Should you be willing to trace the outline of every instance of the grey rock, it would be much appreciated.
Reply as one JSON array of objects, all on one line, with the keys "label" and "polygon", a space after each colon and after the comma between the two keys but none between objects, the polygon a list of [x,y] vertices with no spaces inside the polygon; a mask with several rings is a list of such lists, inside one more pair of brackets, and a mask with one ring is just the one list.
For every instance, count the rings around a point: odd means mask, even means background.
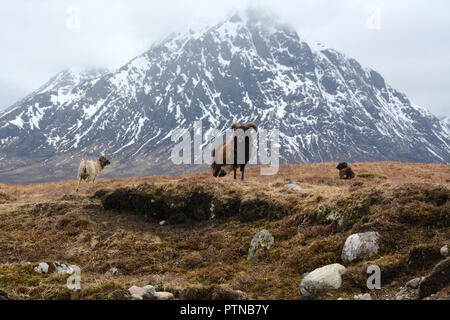
[{"label": "grey rock", "polygon": [[255,234],[251,241],[250,245],[249,252],[247,259],[251,259],[260,255],[266,250],[270,249],[274,242],[274,239],[270,232],[264,229],[259,232]]},{"label": "grey rock", "polygon": [[113,267],[109,269],[105,274],[107,276],[115,276],[119,275],[119,270],[117,268]]},{"label": "grey rock", "polygon": [[51,264],[53,264],[55,268],[57,273],[59,273],[64,274],[62,273],[68,274],[72,274],[74,271],[71,267],[66,265],[66,264],[56,261]]},{"label": "grey rock", "polygon": [[155,297],[156,289],[154,286],[150,285],[147,285],[142,288],[144,289],[146,293],[146,297],[151,299]]},{"label": "grey rock", "polygon": [[447,257],[448,255],[448,245],[444,245],[440,250],[440,252],[443,257]]},{"label": "grey rock", "polygon": [[38,266],[34,268],[34,271],[38,273],[45,274],[47,274],[49,270],[49,265],[46,263],[44,262],[40,262]]},{"label": "grey rock", "polygon": [[378,252],[380,247],[380,243],[379,234],[376,232],[367,232],[363,233],[353,234],[347,238],[342,251],[341,258],[344,261],[352,261],[364,259],[369,257]]},{"label": "grey rock", "polygon": [[356,300],[372,300],[371,295],[368,293],[363,294],[355,295],[354,298]]},{"label": "grey rock", "polygon": [[339,289],[341,287],[342,281],[341,275],[347,271],[345,267],[337,263],[318,268],[311,272],[306,275],[302,280],[300,284],[300,292],[303,297],[307,299],[313,298],[319,294],[326,291]]},{"label": "grey rock", "polygon": [[368,293],[366,293],[360,296],[360,300],[372,300],[371,295]]},{"label": "grey rock", "polygon": [[406,283],[406,287],[413,289],[417,289],[419,287],[420,281],[423,279],[421,278],[415,278],[411,280]]},{"label": "grey rock", "polygon": [[298,191],[302,189],[301,188],[299,185],[295,184],[286,184],[285,187],[286,188]]}]

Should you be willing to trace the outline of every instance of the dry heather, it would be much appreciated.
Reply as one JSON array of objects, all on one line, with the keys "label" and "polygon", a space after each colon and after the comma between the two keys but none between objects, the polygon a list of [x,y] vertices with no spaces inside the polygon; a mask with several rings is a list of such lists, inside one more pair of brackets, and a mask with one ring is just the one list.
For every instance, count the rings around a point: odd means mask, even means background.
[{"label": "dry heather", "polygon": [[[15,299],[128,299],[127,289],[131,286],[151,284],[174,293],[177,298],[186,299],[246,298],[255,299],[301,299],[298,286],[305,273],[327,264],[338,262],[346,237],[355,232],[378,231],[383,241],[381,252],[365,261],[344,263],[347,267],[342,289],[321,295],[322,299],[348,298],[367,291],[365,270],[368,264],[378,264],[382,270],[382,289],[371,292],[373,298],[392,299],[407,280],[427,274],[440,259],[437,248],[449,242],[450,236],[450,166],[387,162],[375,163],[351,163],[357,177],[352,180],[339,180],[335,163],[282,166],[276,176],[261,176],[257,167],[246,169],[246,182],[234,181],[231,176],[216,180],[207,172],[175,177],[158,177],[98,179],[95,192],[82,185],[79,194],[75,194],[76,180],[30,185],[0,185],[0,289]],[[33,267],[41,261],[57,261],[81,267],[82,290],[74,294],[65,287],[67,275],[41,275],[33,272]],[[269,230],[275,238],[274,246],[263,255],[250,261],[246,259],[253,234],[263,229]],[[449,299],[448,286],[432,297]],[[119,269],[119,276],[106,276],[105,272],[113,266]],[[286,182],[301,185],[300,191],[285,189]]]}]

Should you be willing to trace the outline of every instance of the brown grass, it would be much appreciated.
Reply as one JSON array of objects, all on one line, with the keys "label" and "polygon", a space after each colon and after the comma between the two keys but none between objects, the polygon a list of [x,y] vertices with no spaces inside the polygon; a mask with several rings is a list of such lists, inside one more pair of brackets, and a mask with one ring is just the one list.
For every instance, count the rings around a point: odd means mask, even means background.
[{"label": "brown grass", "polygon": [[[245,182],[235,181],[229,176],[216,180],[207,172],[176,177],[158,177],[99,179],[96,188],[99,197],[91,198],[95,190],[87,190],[82,185],[80,194],[75,194],[76,180],[30,185],[0,185],[0,193],[6,195],[0,205],[0,289],[17,299],[113,299],[128,298],[126,290],[129,286],[151,284],[172,292],[179,298],[243,297],[257,299],[300,299],[298,286],[304,274],[323,265],[340,261],[340,253],[346,237],[351,233],[371,230],[380,232],[385,243],[382,251],[371,259],[381,265],[390,277],[383,289],[375,294],[379,298],[391,297],[402,283],[427,271],[416,268],[404,268],[412,249],[424,245],[436,247],[450,240],[449,204],[450,166],[390,162],[350,164],[356,173],[370,173],[371,179],[340,180],[334,163],[282,166],[276,176],[260,176],[258,167],[247,168]],[[106,193],[124,187],[166,204],[173,209],[152,215],[153,205],[135,209],[124,207],[105,211],[102,204]],[[56,261],[80,266],[82,271],[82,291],[74,296],[65,289],[65,276],[35,274],[24,262]],[[341,291],[323,295],[324,300],[339,296],[348,297],[363,290],[364,266],[369,262],[350,263],[345,287]],[[247,262],[248,246],[254,234],[265,227],[275,236],[275,244],[267,253]],[[179,221],[171,220],[177,209],[196,212]],[[258,208],[255,219],[243,220],[241,210]],[[111,267],[117,267],[121,273],[116,278],[103,275]],[[204,214],[212,202],[219,217],[213,218]],[[284,188],[285,183],[298,183],[302,189],[295,191]],[[165,214],[170,221],[161,227],[158,222]],[[191,202],[203,208],[200,212]]]}]

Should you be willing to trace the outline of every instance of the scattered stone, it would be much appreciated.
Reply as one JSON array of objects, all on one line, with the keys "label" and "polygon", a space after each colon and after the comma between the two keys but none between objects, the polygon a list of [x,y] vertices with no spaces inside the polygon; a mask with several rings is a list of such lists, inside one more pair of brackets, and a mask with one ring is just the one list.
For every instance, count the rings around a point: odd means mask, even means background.
[{"label": "scattered stone", "polygon": [[47,263],[43,262],[41,264],[40,262],[38,266],[34,268],[34,271],[41,274],[47,274],[49,270],[49,265]]},{"label": "scattered stone", "polygon": [[366,294],[362,294],[358,296],[359,298],[359,300],[372,300],[371,295],[368,293],[364,293]]},{"label": "scattered stone", "polygon": [[398,300],[417,300],[418,296],[418,291],[417,289],[421,280],[421,278],[416,278],[407,282],[405,286],[401,288],[401,290],[396,294],[395,299]]},{"label": "scattered stone", "polygon": [[119,275],[119,270],[117,268],[113,267],[109,269],[105,274],[107,276],[115,276]]},{"label": "scattered stone", "polygon": [[341,287],[342,281],[341,275],[346,271],[345,267],[337,263],[335,263],[314,270],[306,275],[303,279],[300,284],[300,292],[304,298],[308,299],[313,298],[318,294],[325,291],[338,289]]},{"label": "scattered stone", "polygon": [[353,261],[362,259],[367,258],[378,252],[380,246],[379,243],[380,243],[379,234],[376,232],[364,232],[366,233],[351,234],[346,240],[342,252],[341,257],[343,261]]},{"label": "scattered stone", "polygon": [[172,293],[168,292],[155,292],[154,297],[158,300],[172,300],[174,299],[174,295]]},{"label": "scattered stone", "polygon": [[301,187],[299,185],[295,184],[287,184],[286,183],[285,188],[291,189],[297,191],[301,190]]},{"label": "scattered stone", "polygon": [[448,255],[448,247],[449,246],[445,245],[440,249],[440,252],[443,257],[447,257]]},{"label": "scattered stone", "polygon": [[406,283],[406,287],[413,289],[417,289],[419,287],[420,281],[423,279],[421,278],[415,278],[411,280]]},{"label": "scattered stone", "polygon": [[354,298],[356,300],[372,300],[371,295],[369,293],[365,293],[365,294],[354,295],[353,299]]},{"label": "scattered stone", "polygon": [[247,258],[248,260],[260,255],[266,250],[270,249],[274,242],[274,238],[269,231],[265,230],[263,230],[255,234],[250,244],[249,253]]},{"label": "scattered stone", "polygon": [[162,221],[160,221],[159,225],[160,223],[160,227],[161,226],[165,225],[166,223],[165,219],[164,221],[163,219]]},{"label": "scattered stone", "polygon": [[428,275],[420,282],[419,287],[419,298],[422,299],[431,295],[439,291],[444,288],[450,284],[450,256],[444,260],[435,265],[435,266],[429,275]]},{"label": "scattered stone", "polygon": [[150,299],[156,298],[155,297],[156,290],[154,286],[150,285],[147,285],[142,288],[144,289],[146,293],[146,297]]},{"label": "scattered stone", "polygon": [[146,291],[142,288],[134,285],[128,289],[129,293],[133,296],[136,295],[140,297],[141,299],[141,301],[146,294]]},{"label": "scattered stone", "polygon": [[61,263],[57,261],[56,261],[52,263],[55,268],[55,269],[58,273],[73,274],[74,270],[70,267],[65,264]]}]

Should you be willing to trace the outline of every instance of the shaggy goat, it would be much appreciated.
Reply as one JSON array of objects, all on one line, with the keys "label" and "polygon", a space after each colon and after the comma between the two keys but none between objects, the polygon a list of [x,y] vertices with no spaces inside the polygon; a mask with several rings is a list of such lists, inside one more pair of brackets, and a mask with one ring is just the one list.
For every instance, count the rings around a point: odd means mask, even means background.
[{"label": "shaggy goat", "polygon": [[342,179],[352,179],[356,176],[355,175],[353,171],[348,165],[346,162],[342,162],[338,164],[339,165],[335,168],[339,170],[339,178]]},{"label": "shaggy goat", "polygon": [[[252,155],[254,147],[251,138],[252,132],[246,133],[248,129],[252,129],[257,132],[257,127],[254,122],[249,122],[241,126],[239,123],[235,123],[230,127],[233,131],[232,137],[212,151],[213,161],[211,166],[213,177],[222,177],[232,170],[234,171],[234,179],[236,179],[236,171],[239,165],[241,173],[241,180],[244,180],[244,173],[245,167]],[[245,158],[238,157],[238,148],[244,141]],[[236,135],[236,130],[242,129],[245,135]],[[245,140],[241,142],[241,138],[245,138]],[[231,160],[232,162],[227,162],[227,159]],[[243,162],[240,160],[244,160],[243,164],[237,162]]]},{"label": "shaggy goat", "polygon": [[110,161],[105,158],[104,156],[100,156],[96,161],[88,160],[83,160],[80,164],[78,171],[78,184],[76,190],[78,192],[81,181],[84,180],[88,183],[91,181],[93,186],[95,181],[95,180],[98,175],[106,166],[110,164]]}]

